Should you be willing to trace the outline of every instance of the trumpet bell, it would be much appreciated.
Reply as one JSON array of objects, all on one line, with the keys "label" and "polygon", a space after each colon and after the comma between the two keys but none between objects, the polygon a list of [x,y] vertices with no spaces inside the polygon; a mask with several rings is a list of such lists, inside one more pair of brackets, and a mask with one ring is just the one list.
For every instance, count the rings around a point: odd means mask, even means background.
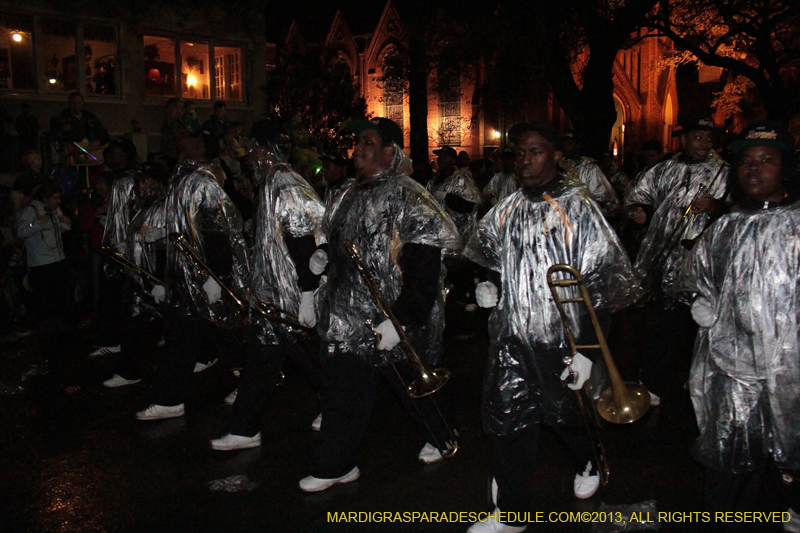
[{"label": "trumpet bell", "polygon": [[418,399],[431,395],[437,391],[446,384],[450,377],[449,371],[443,368],[439,368],[424,372],[419,376],[407,387],[408,393],[411,398]]},{"label": "trumpet bell", "polygon": [[643,416],[648,410],[650,406],[650,396],[648,390],[641,384],[627,382],[624,384],[627,391],[615,398],[613,387],[611,387],[603,391],[597,403],[598,414],[604,419],[609,422],[617,424],[625,424],[634,422]]}]

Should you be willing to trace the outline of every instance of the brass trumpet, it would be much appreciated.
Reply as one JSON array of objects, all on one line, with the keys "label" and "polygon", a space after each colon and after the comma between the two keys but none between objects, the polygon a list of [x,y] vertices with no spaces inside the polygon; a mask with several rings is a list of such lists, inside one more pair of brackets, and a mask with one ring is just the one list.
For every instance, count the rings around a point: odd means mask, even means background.
[{"label": "brass trumpet", "polygon": [[130,261],[121,254],[109,246],[103,246],[101,251],[108,255],[106,256],[111,260],[123,268],[134,274],[145,278],[154,285],[166,286],[164,282],[149,272],[134,263]]},{"label": "brass trumpet", "polygon": [[[344,243],[347,251],[360,273],[365,283],[370,290],[376,303],[385,317],[390,320],[400,338],[399,347],[406,355],[411,365],[414,378],[411,384],[406,385],[406,391],[412,400],[412,402],[428,432],[434,440],[437,447],[445,458],[452,457],[459,449],[458,435],[449,425],[432,395],[448,382],[450,375],[448,369],[440,368],[431,370],[426,367],[417,354],[408,336],[386,300],[379,287],[369,272],[357,246],[348,239]],[[413,400],[427,398],[431,401],[449,436],[449,440],[442,445],[436,438]],[[389,358],[391,365],[401,384],[405,385],[397,367]]]}]

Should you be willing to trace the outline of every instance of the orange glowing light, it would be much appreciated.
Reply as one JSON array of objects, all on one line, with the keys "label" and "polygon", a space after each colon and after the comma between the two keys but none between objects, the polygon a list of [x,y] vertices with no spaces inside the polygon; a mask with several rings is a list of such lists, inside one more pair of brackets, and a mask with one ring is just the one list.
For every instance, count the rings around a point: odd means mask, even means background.
[{"label": "orange glowing light", "polygon": [[16,42],[21,42],[22,40],[22,36],[20,33],[16,32],[15,32],[13,33],[12,34],[12,39]]},{"label": "orange glowing light", "polygon": [[193,87],[197,85],[197,80],[195,76],[193,74],[189,74],[187,78],[187,85],[191,87]]}]

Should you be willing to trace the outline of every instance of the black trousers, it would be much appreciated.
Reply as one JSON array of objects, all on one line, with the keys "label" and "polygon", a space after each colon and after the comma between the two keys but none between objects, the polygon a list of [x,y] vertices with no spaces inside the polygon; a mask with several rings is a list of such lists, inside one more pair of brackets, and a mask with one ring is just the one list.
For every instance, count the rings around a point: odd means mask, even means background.
[{"label": "black trousers", "polygon": [[[498,487],[496,506],[503,512],[532,512],[532,496],[534,485],[541,480],[535,476],[535,465],[541,425],[537,423],[511,436],[493,436],[493,445],[492,472]],[[573,462],[574,474],[583,473],[589,461],[593,464],[592,473],[596,475],[597,471],[591,442],[584,426],[553,425],[549,427],[566,447]]]},{"label": "black trousers", "polygon": [[298,367],[315,390],[319,390],[320,376],[318,354],[318,343],[299,337],[295,345],[272,345],[248,344],[242,362],[243,366],[236,399],[232,411],[229,427],[229,432],[235,435],[253,437],[260,431],[260,422],[267,408],[268,401],[273,394],[281,372],[288,357]]},{"label": "black trousers", "polygon": [[723,533],[745,533],[765,531],[779,531],[783,529],[773,524],[769,525],[749,523],[728,523],[713,520],[715,512],[743,512],[766,511],[764,497],[766,483],[773,482],[784,504],[796,511],[800,511],[800,472],[794,471],[785,478],[775,466],[771,465],[751,471],[736,473],[707,469],[705,479],[704,510],[711,513],[713,519],[707,526],[707,531]]},{"label": "black trousers", "polygon": [[[384,379],[400,400],[420,436],[432,444],[444,447],[450,436],[442,418],[446,419],[450,428],[455,428],[448,416],[447,387],[428,397],[412,401],[391,366],[374,367],[357,354],[344,353],[335,355],[322,355],[320,400],[323,419],[319,438],[315,446],[312,470],[313,477],[326,479],[342,477],[357,465],[357,454],[371,416],[379,380]],[[405,383],[411,383],[411,367],[406,361],[396,365]],[[439,408],[443,417],[438,416],[433,401]]]},{"label": "black trousers", "polygon": [[218,334],[214,326],[199,318],[186,318],[182,317],[168,321],[164,331],[165,342],[164,352],[154,378],[154,387],[152,403],[167,406],[175,406],[184,403],[186,390],[191,379],[196,362],[208,362],[212,350],[216,349],[217,341],[214,337]]},{"label": "black trousers", "polygon": [[663,296],[659,295],[652,305],[652,311],[655,316],[655,322],[652,327],[648,328],[640,372],[640,381],[650,391],[659,396],[663,396],[667,391],[674,376],[675,360],[675,350],[677,346],[690,332],[693,324],[689,308],[682,304],[676,304],[670,307]]},{"label": "black trousers", "polygon": [[164,332],[163,321],[159,318],[144,314],[133,317],[129,317],[125,319],[122,325],[121,351],[117,366],[117,373],[124,378],[131,380],[142,378],[142,370],[141,366],[142,354],[157,343]]},{"label": "black trousers", "polygon": [[[122,325],[125,318],[124,290],[125,284],[125,275],[118,273],[109,276],[103,273],[105,269],[101,266],[97,307],[99,327],[96,340],[98,346],[115,346],[120,344],[122,339]],[[108,267],[113,273],[116,267],[113,265]]]},{"label": "black trousers", "polygon": [[29,278],[34,298],[35,310],[39,320],[51,321],[52,320],[61,321],[67,316],[71,309],[72,303],[71,286],[69,282],[69,275],[65,260],[31,268]]}]

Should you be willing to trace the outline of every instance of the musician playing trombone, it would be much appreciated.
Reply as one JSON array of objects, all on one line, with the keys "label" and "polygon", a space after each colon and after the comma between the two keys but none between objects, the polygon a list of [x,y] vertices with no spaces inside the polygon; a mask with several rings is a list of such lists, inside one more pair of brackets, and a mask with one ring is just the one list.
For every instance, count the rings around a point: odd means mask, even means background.
[{"label": "musician playing trombone", "polygon": [[[166,263],[166,237],[164,204],[169,175],[165,167],[157,164],[146,164],[134,174],[133,201],[131,206],[132,218],[128,228],[123,257],[131,264],[149,273],[155,278],[163,280]],[[126,317],[122,324],[121,351],[116,373],[103,383],[105,387],[114,388],[136,384],[141,381],[141,371],[137,359],[148,344],[154,344],[163,334],[163,318],[160,307],[167,297],[163,283],[155,283],[146,276],[129,271],[125,274],[131,279],[126,287]],[[108,253],[120,253],[112,248]]]},{"label": "musician playing trombone", "polygon": [[[208,326],[208,321],[222,328],[232,329],[240,325],[236,312],[223,297],[223,290],[211,271],[240,298],[246,298],[249,272],[241,215],[223,189],[224,173],[203,160],[190,158],[182,161],[175,170],[165,202],[167,236],[178,234],[200,255],[200,259],[211,272],[195,264],[169,240],[167,244],[167,258],[168,298],[165,311],[165,354],[155,376],[152,401],[149,407],[135,414],[138,420],[153,420],[183,416],[185,393],[198,357],[205,353],[210,337],[217,332]],[[201,154],[202,138],[181,138],[181,153]]]},{"label": "musician playing trombone", "polygon": [[[794,161],[794,139],[784,126],[775,122],[762,122],[751,125],[731,147],[736,170],[730,186],[734,209],[712,224],[700,238],[676,283],[676,289],[695,295],[691,314],[699,326],[689,384],[700,434],[692,449],[692,456],[706,467],[705,512],[772,511],[764,499],[766,481],[771,479],[791,514],[791,522],[784,521],[784,531],[798,531],[800,504],[800,329],[798,308],[800,269],[800,187]],[[716,523],[708,531],[754,531],[753,524],[732,524]]]},{"label": "musician playing trombone", "polygon": [[[532,511],[532,491],[537,479],[534,468],[541,425],[549,426],[567,447],[574,464],[574,494],[579,498],[590,498],[600,486],[598,466],[574,390],[580,390],[592,374],[597,349],[575,354],[571,361],[564,326],[548,288],[547,271],[554,264],[570,264],[580,271],[604,329],[608,328],[611,310],[627,304],[637,294],[631,264],[619,241],[588,190],[579,180],[558,172],[561,155],[557,133],[548,123],[520,123],[509,130],[509,139],[513,142],[521,188],[500,202],[480,221],[476,233],[465,248],[465,256],[488,269],[490,281],[480,283],[475,294],[480,307],[495,307],[489,321],[490,351],[484,382],[482,413],[484,429],[493,439],[492,476],[492,497],[497,511],[526,513]],[[571,305],[567,310],[578,339],[595,341],[595,335],[585,307]],[[493,513],[489,519],[473,524],[469,533],[509,533],[525,531],[525,524],[503,523]]]},{"label": "musician playing trombone", "polygon": [[[429,398],[412,400],[406,389],[412,375],[408,355],[396,348],[401,339],[391,320],[387,319],[348,251],[346,240],[360,248],[363,260],[398,321],[414,341],[426,363],[436,364],[441,356],[441,335],[444,325],[442,249],[458,251],[462,244],[457,228],[430,194],[399,169],[406,158],[402,150],[404,134],[397,124],[386,118],[352,121],[349,128],[358,136],[352,159],[357,171],[357,181],[334,201],[323,222],[328,242],[327,280],[318,326],[323,346],[321,350],[321,397],[322,419],[320,437],[315,447],[311,475],[300,481],[300,488],[307,492],[320,491],[358,479],[357,453],[367,427],[380,378],[385,379],[398,396],[421,436],[428,441],[419,454],[419,460],[428,463],[441,460],[452,440],[452,424],[447,423],[446,407],[438,391]],[[392,363],[404,380],[403,384],[394,373]],[[436,405],[443,416],[437,417]]]},{"label": "musician playing trombone", "polygon": [[217,450],[233,450],[257,447],[261,444],[260,421],[276,383],[281,379],[281,371],[288,356],[302,370],[315,390],[319,388],[318,344],[285,324],[273,321],[258,312],[258,303],[270,304],[289,314],[303,326],[311,328],[316,322],[314,295],[319,283],[321,270],[312,273],[311,258],[324,239],[321,230],[321,222],[325,209],[313,188],[287,164],[278,144],[281,129],[269,121],[259,121],[253,125],[248,153],[245,160],[258,191],[257,212],[254,227],[254,246],[250,254],[251,264],[249,326],[241,376],[229,423],[229,433],[210,442],[211,448]]},{"label": "musician playing trombone", "polygon": [[650,218],[650,223],[634,265],[635,271],[653,298],[652,309],[656,319],[654,325],[648,329],[640,375],[640,380],[651,392],[651,406],[658,406],[666,385],[671,380],[672,348],[690,324],[688,309],[667,295],[680,272],[681,264],[689,253],[688,248],[713,218],[721,212],[727,184],[728,167],[713,149],[715,126],[712,118],[697,118],[683,124],[680,140],[684,151],[652,167],[632,184],[626,201],[629,217],[637,224],[643,224]]}]

